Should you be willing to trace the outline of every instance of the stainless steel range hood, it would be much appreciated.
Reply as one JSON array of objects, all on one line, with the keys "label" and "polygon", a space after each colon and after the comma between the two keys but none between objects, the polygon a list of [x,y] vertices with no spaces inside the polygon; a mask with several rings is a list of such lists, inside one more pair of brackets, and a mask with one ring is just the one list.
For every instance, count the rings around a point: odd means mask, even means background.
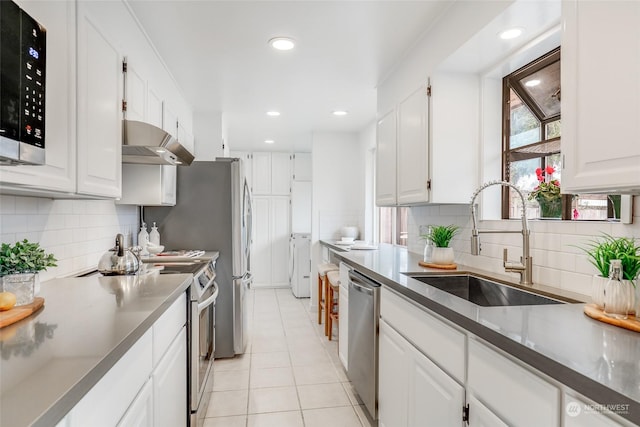
[{"label": "stainless steel range hood", "polygon": [[189,166],[194,161],[194,155],[187,149],[175,138],[163,130],[150,124],[138,121],[128,120],[123,120],[123,132],[124,134],[122,152],[122,163]]}]

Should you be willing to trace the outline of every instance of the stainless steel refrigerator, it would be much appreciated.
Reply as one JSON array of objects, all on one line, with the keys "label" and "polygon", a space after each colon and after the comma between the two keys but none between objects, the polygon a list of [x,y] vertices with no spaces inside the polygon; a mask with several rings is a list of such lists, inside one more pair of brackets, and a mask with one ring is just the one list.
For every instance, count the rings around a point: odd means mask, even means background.
[{"label": "stainless steel refrigerator", "polygon": [[144,207],[144,221],[149,224],[155,221],[159,229],[162,243],[167,250],[192,249],[219,251],[220,255],[216,265],[216,281],[219,287],[215,316],[215,358],[231,357],[244,352],[247,342],[248,305],[247,297],[252,278],[250,270],[251,212],[250,191],[245,179],[241,159],[219,158],[214,161],[195,161],[191,165],[177,168],[177,204],[172,207]]}]

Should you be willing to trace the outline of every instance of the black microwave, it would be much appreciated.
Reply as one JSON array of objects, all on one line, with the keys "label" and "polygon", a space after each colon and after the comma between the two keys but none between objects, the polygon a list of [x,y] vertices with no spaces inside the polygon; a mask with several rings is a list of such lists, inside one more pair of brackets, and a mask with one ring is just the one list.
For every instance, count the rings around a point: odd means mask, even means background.
[{"label": "black microwave", "polygon": [[45,121],[46,29],[11,0],[0,0],[0,165],[29,164],[45,164]]}]

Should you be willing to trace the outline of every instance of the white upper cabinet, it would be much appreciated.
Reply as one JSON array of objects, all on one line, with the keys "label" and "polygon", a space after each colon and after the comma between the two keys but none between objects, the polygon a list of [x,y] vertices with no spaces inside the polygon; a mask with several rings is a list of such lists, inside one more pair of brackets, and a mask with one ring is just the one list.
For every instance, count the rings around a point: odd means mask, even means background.
[{"label": "white upper cabinet", "polygon": [[415,203],[421,203],[429,201],[429,161],[428,138],[428,101],[427,90],[426,86],[421,86],[398,105],[397,179],[397,203],[401,205]]},{"label": "white upper cabinet", "polygon": [[640,130],[640,51],[637,44],[640,37],[640,1],[609,1],[605,2],[565,0],[562,4],[562,17],[563,21],[561,82],[562,86],[562,154],[563,158],[562,185],[563,192],[575,193],[584,192],[616,192],[640,194],[640,145],[638,141]]},{"label": "white upper cabinet", "polygon": [[290,195],[291,189],[291,155],[287,153],[253,152],[252,155],[252,190],[254,195]]},{"label": "white upper cabinet", "polygon": [[312,153],[295,153],[293,156],[293,181],[312,181]]},{"label": "white upper cabinet", "polygon": [[430,203],[469,203],[473,193],[479,184],[478,173],[480,158],[479,151],[480,115],[479,111],[480,97],[480,79],[476,74],[437,71],[430,79],[431,92],[430,131],[430,180],[431,188]]},{"label": "white upper cabinet", "polygon": [[47,35],[45,129],[45,166],[10,166],[0,167],[0,184],[4,187],[13,184],[39,189],[71,193],[75,192],[76,186],[75,101],[75,88],[74,73],[76,57],[75,52],[75,4],[71,2],[41,2],[17,1],[18,5],[47,29]]},{"label": "white upper cabinet", "polygon": [[122,63],[121,56],[113,42],[108,39],[94,18],[86,9],[86,5],[81,2],[78,6],[77,50],[78,54],[77,81],[77,167],[77,192],[82,194],[109,197],[120,197],[121,190],[122,100]]},{"label": "white upper cabinet", "polygon": [[178,134],[178,118],[176,113],[174,112],[172,107],[165,101],[163,104],[163,129],[168,133],[177,138]]},{"label": "white upper cabinet", "polygon": [[127,57],[125,91],[126,108],[126,116],[128,120],[143,121],[147,121],[146,105],[147,103],[147,86],[146,81],[135,66],[135,62],[131,62]]},{"label": "white upper cabinet", "polygon": [[376,204],[379,206],[392,206],[396,204],[396,148],[397,144],[396,129],[396,110],[393,109],[382,117],[377,123],[376,171]]},{"label": "white upper cabinet", "polygon": [[147,112],[146,121],[150,124],[162,129],[163,119],[163,102],[161,97],[148,83],[147,88]]},{"label": "white upper cabinet", "polygon": [[256,152],[252,154],[252,190],[254,195],[267,195],[271,194],[271,153],[265,152]]},{"label": "white upper cabinet", "polygon": [[290,195],[291,191],[291,155],[288,153],[271,153],[271,195]]}]

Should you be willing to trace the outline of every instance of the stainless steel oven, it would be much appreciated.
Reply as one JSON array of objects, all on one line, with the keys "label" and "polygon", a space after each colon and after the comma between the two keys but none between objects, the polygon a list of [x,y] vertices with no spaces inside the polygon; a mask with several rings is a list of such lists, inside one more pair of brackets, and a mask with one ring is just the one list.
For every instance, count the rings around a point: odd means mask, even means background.
[{"label": "stainless steel oven", "polygon": [[201,426],[204,422],[208,402],[206,397],[207,381],[211,373],[214,359],[215,341],[215,305],[219,290],[216,281],[215,262],[211,261],[203,262],[187,262],[165,264],[161,274],[176,273],[193,273],[194,277],[189,293],[190,298],[188,330],[189,340],[188,354],[189,374],[188,380],[189,398],[189,416],[190,426]]}]

